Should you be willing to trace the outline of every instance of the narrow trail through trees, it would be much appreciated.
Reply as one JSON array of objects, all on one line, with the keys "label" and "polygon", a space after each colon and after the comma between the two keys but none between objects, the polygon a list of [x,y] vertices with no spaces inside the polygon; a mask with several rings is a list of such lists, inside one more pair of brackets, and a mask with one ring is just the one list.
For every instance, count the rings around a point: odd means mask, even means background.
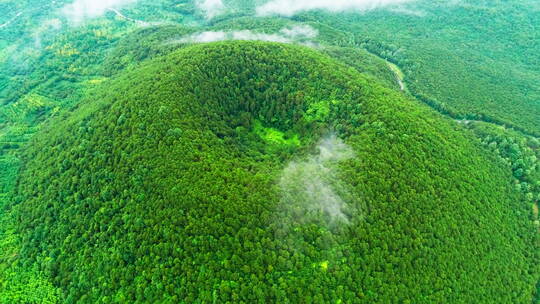
[{"label": "narrow trail through trees", "polygon": [[22,12],[17,13],[13,18],[12,18],[6,22],[0,25],[0,29],[8,26],[12,23],[19,17],[24,13]]}]

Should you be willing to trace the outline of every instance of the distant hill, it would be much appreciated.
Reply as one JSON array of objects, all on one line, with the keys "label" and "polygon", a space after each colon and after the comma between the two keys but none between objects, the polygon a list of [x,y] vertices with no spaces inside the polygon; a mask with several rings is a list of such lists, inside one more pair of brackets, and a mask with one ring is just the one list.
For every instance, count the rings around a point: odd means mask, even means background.
[{"label": "distant hill", "polygon": [[332,14],[317,12],[305,13],[295,18],[304,21],[315,21],[326,24],[355,36],[358,44],[398,64],[404,70],[409,88],[418,96],[437,104],[437,108],[456,117],[482,120],[509,125],[536,136],[540,136],[540,75],[538,50],[540,46],[540,8],[537,0],[515,0],[492,2],[472,0],[449,1],[435,0],[412,1],[404,10],[381,10],[363,14],[354,13]]}]

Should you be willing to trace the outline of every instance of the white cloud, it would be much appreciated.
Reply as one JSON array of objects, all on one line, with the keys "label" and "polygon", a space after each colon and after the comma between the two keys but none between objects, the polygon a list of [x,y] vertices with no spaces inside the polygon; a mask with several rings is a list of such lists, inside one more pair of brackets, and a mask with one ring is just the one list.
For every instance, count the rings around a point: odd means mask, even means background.
[{"label": "white cloud", "polygon": [[34,47],[37,51],[38,50],[42,48],[42,35],[60,30],[62,27],[62,22],[59,18],[56,18],[52,19],[48,19],[42,22],[40,26],[35,30],[34,30],[32,34],[34,41]]},{"label": "white cloud", "polygon": [[310,26],[306,25],[296,25],[291,28],[284,28],[280,31],[284,36],[292,38],[315,38],[319,35],[318,30],[317,30]]},{"label": "white cloud", "polygon": [[408,8],[399,6],[401,7],[397,7],[390,9],[390,11],[399,14],[412,16],[419,17],[424,17],[426,16],[426,12],[419,10],[408,9]]},{"label": "white cloud", "polygon": [[205,32],[198,33],[185,37],[181,38],[178,42],[183,43],[205,43],[219,41],[227,40],[230,34],[222,31],[207,31]]},{"label": "white cloud", "polygon": [[313,155],[303,161],[292,161],[284,168],[279,181],[282,197],[283,209],[290,214],[289,218],[293,218],[296,222],[301,224],[311,222],[321,215],[325,214],[330,223],[348,223],[348,218],[346,214],[352,211],[346,202],[350,196],[345,186],[339,180],[335,164],[352,158],[356,155],[353,150],[340,139],[334,135],[322,139],[317,148],[319,151],[318,155]]},{"label": "white cloud", "polygon": [[270,34],[258,33],[247,30],[241,30],[243,31],[238,31],[230,33],[232,34],[231,40],[248,40],[267,41],[280,42],[284,43],[288,43],[292,42],[292,38],[288,37],[278,34]]},{"label": "white cloud", "polygon": [[220,14],[224,11],[225,7],[222,1],[223,0],[196,0],[196,4],[199,9],[205,13],[207,19],[211,19]]},{"label": "white cloud", "polygon": [[104,15],[107,10],[112,9],[117,9],[123,6],[131,4],[136,2],[138,0],[76,0],[70,4],[68,4],[62,8],[62,12],[69,20],[71,22],[75,24],[79,24],[89,19],[95,18]]},{"label": "white cloud", "polygon": [[228,40],[244,40],[267,41],[287,43],[301,42],[305,44],[310,44],[306,39],[312,39],[318,37],[318,31],[315,29],[307,25],[297,25],[292,27],[284,28],[277,33],[271,34],[261,33],[248,30],[234,31],[227,32],[223,31],[209,31],[197,33],[170,42],[173,43],[204,43]]},{"label": "white cloud", "polygon": [[227,32],[221,31],[209,31],[198,33],[193,34],[189,36],[183,37],[177,40],[172,41],[171,43],[204,43],[220,41],[233,40],[246,40],[269,41],[287,43],[293,42],[290,38],[276,34],[269,34],[259,33],[248,30],[242,30],[240,31]]},{"label": "white cloud", "polygon": [[340,12],[354,10],[361,11],[365,11],[398,4],[414,1],[415,0],[272,0],[257,8],[257,14],[262,16],[273,15],[292,16],[300,12],[304,11],[320,9],[327,10],[333,12]]}]

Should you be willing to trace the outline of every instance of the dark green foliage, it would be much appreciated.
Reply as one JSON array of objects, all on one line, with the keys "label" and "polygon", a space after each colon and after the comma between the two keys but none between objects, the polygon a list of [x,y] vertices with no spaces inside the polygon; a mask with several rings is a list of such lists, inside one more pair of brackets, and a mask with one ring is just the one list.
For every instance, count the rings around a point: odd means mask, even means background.
[{"label": "dark green foliage", "polygon": [[19,160],[11,155],[0,155],[0,206],[4,205],[3,204],[3,200],[4,196],[12,187],[14,183],[18,169],[19,165]]},{"label": "dark green foliage", "polygon": [[[26,149],[23,168],[10,207],[22,238],[19,256],[12,264],[33,267],[61,289],[66,303],[228,303],[531,303],[538,271],[535,234],[524,195],[511,186],[512,176],[454,122],[443,118],[426,107],[321,54],[305,48],[268,43],[229,42],[188,47],[152,61],[109,82],[70,116],[47,126]],[[336,164],[337,177],[350,193],[351,214],[347,223],[324,225],[325,214],[315,214],[316,222],[303,221],[284,211],[278,179],[287,162],[308,155],[319,138],[332,129],[354,149],[355,157]]]},{"label": "dark green foliage", "polygon": [[192,33],[194,29],[178,26],[159,26],[157,27],[149,27],[134,31],[122,39],[107,56],[102,66],[104,75],[110,76],[126,68],[141,62],[147,59],[168,53],[172,50],[178,48],[178,44],[174,44],[174,40],[182,36]]},{"label": "dark green foliage", "polygon": [[482,139],[482,143],[490,150],[494,151],[510,168],[516,181],[516,188],[524,193],[530,202],[537,204],[540,200],[540,143],[537,138],[523,135],[517,132],[488,124],[480,122],[468,122],[467,125],[474,131],[476,135]]},{"label": "dark green foliage", "polygon": [[353,67],[363,74],[374,77],[376,81],[381,82],[394,89],[401,89],[396,80],[396,75],[389,68],[386,62],[380,58],[373,55],[361,49],[338,47],[333,48],[329,47],[324,49],[325,53],[352,67]]}]

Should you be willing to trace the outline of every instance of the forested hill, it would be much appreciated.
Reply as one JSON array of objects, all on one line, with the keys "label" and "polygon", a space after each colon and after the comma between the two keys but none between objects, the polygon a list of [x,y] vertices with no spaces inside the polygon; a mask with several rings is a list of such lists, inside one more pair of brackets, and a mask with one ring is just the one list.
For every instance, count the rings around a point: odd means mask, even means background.
[{"label": "forested hill", "polygon": [[473,0],[447,1],[440,0],[416,1],[408,7],[408,11],[394,11],[382,10],[365,14],[352,13],[336,15],[324,12],[307,12],[295,18],[305,21],[318,21],[354,35],[358,45],[367,48],[401,66],[406,75],[408,87],[420,98],[427,99],[439,110],[461,119],[477,119],[517,128],[540,137],[540,57],[538,51],[540,47],[540,9],[537,1],[519,0],[490,2]]},{"label": "forested hill", "polygon": [[522,193],[513,186],[511,173],[461,127],[422,104],[321,53],[305,47],[263,42],[221,42],[186,47],[119,74],[114,79],[103,82],[73,113],[55,119],[43,129],[25,149],[22,168],[8,207],[14,239],[3,280],[3,302],[39,298],[68,303],[290,303],[531,303],[538,269],[538,252],[533,250],[536,234]]},{"label": "forested hill", "polygon": [[[540,6],[538,0],[396,0],[322,1],[279,0],[0,0],[0,303],[258,303],[540,303]],[[262,13],[269,2],[282,3]]]}]

